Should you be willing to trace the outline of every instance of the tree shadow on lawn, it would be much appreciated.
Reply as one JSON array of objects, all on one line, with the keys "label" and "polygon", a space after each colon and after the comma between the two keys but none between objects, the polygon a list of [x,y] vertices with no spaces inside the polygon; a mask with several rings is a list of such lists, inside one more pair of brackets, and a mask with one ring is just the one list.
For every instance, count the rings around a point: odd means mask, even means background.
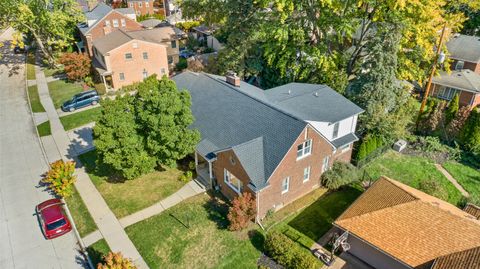
[{"label": "tree shadow on lawn", "polygon": [[[288,227],[284,233],[293,239],[297,238],[298,241],[302,237],[294,232],[298,231],[316,242],[332,227],[332,223],[345,211],[362,192],[361,190],[353,187],[346,187],[334,192],[329,192],[323,196],[306,208],[292,220],[288,222]],[[296,231],[290,231],[292,227]]]},{"label": "tree shadow on lawn", "polygon": [[229,222],[227,218],[229,207],[229,205],[225,198],[221,194],[210,191],[212,192],[209,192],[210,198],[203,206],[207,212],[209,219],[216,223],[217,227],[220,229],[227,229]]},{"label": "tree shadow on lawn", "polygon": [[247,233],[251,243],[255,248],[261,252],[265,251],[264,250],[265,235],[261,233],[261,232],[255,229],[253,229],[249,231]]},{"label": "tree shadow on lawn", "polygon": [[108,165],[100,161],[96,152],[96,150],[93,150],[80,155],[79,158],[85,167],[87,173],[94,175],[98,177],[102,177],[106,181],[110,183],[123,183],[127,180],[121,176]]}]

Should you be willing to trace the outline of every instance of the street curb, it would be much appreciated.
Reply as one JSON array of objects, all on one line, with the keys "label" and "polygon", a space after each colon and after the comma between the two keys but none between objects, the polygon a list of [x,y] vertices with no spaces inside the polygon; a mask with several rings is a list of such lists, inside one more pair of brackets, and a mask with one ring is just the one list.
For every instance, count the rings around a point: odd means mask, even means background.
[{"label": "street curb", "polygon": [[[32,121],[36,134],[36,136],[39,142],[44,161],[48,167],[50,167],[44,146],[39,134],[37,126],[35,123],[33,111],[32,111],[30,98],[28,90],[27,70],[28,58],[28,52],[25,52],[25,76],[24,74],[25,80],[25,91],[26,91],[28,107],[30,112]],[[68,205],[62,197],[62,202],[64,203],[67,213],[74,230],[75,236],[80,247],[81,252],[86,256],[88,265],[92,269],[96,269],[93,265],[89,255],[77,229],[73,218],[70,213]]]}]

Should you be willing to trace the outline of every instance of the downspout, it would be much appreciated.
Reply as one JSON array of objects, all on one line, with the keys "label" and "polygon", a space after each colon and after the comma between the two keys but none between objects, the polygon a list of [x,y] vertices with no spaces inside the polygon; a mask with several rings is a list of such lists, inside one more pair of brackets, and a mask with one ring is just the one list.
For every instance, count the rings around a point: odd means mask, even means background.
[{"label": "downspout", "polygon": [[265,231],[265,228],[263,226],[260,221],[259,214],[259,205],[260,195],[261,191],[257,191],[256,194],[257,213],[256,214],[256,222],[262,229],[263,230]]}]

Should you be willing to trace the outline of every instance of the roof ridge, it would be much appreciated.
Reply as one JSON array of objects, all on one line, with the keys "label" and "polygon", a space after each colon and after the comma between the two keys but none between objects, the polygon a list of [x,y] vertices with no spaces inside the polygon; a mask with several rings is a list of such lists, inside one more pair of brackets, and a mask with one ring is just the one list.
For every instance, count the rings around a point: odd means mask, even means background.
[{"label": "roof ridge", "polygon": [[[296,95],[293,95],[293,94],[286,98],[280,101],[277,101],[277,103],[280,103],[290,99],[294,98],[311,94],[311,92],[308,92],[300,94]],[[316,85],[321,86],[317,89],[314,90],[316,91],[325,88],[327,88],[327,86],[323,84],[313,84],[311,85]],[[300,83],[299,83],[294,82],[283,85],[284,86],[286,86],[293,83],[300,84]],[[269,90],[273,90],[277,88],[281,87],[283,86],[278,86],[280,87],[277,87],[269,89]]]},{"label": "roof ridge", "polygon": [[201,74],[203,74],[209,78],[213,80],[234,90],[237,92],[242,94],[266,106],[294,119],[300,122],[304,122],[307,126],[309,123],[304,120],[301,119],[275,106],[274,104],[265,102],[245,92],[240,90],[233,86],[229,84],[211,76],[207,73],[201,72]]}]

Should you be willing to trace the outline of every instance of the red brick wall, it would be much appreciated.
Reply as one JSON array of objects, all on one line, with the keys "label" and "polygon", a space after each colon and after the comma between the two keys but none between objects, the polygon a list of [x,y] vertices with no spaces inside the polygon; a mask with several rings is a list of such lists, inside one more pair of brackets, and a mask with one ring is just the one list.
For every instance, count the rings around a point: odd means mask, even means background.
[{"label": "red brick wall", "polygon": [[[154,1],[152,0],[144,0],[140,1],[129,2],[128,5],[128,6],[134,9],[138,17],[138,15],[154,14]],[[148,8],[147,6],[148,4]]]},{"label": "red brick wall", "polygon": [[[93,47],[93,41],[108,34],[113,31],[117,29],[113,27],[113,20],[118,20],[119,27],[117,28],[129,31],[136,30],[140,30],[144,27],[139,23],[135,21],[130,19],[117,11],[113,11],[99,22],[95,26],[95,27],[91,29],[87,35],[86,40],[87,38],[85,45],[88,50],[89,55],[93,57],[92,45]],[[125,19],[126,26],[122,28],[121,19]],[[110,27],[106,26],[104,22],[108,20],[110,23]]]},{"label": "red brick wall", "polygon": [[[469,106],[471,105],[472,97],[473,99],[473,103],[472,107],[474,107],[480,104],[480,99],[479,94],[475,94],[471,92],[464,91],[460,91],[459,100],[459,104],[463,106]],[[438,97],[438,90],[440,86],[441,85],[432,84],[432,89],[429,96]]]}]

